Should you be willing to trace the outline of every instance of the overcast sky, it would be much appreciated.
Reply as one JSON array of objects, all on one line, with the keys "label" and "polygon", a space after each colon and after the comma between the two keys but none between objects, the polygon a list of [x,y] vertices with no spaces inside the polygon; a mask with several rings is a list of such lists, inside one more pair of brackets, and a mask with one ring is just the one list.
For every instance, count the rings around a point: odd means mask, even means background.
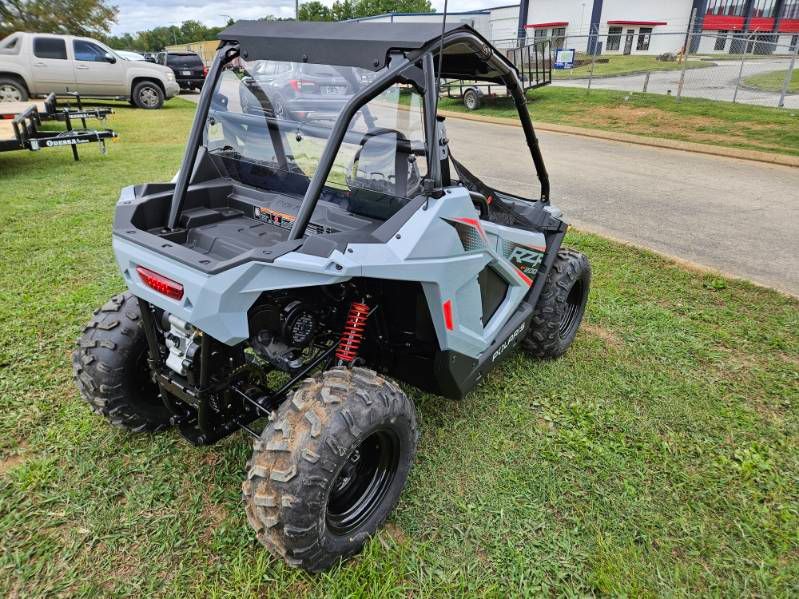
[{"label": "overcast sky", "polygon": [[[116,5],[119,10],[118,19],[112,30],[113,34],[132,33],[162,25],[178,25],[185,20],[196,19],[208,25],[223,25],[229,16],[235,19],[248,19],[259,18],[268,14],[291,18],[294,14],[294,0],[265,0],[261,2],[253,2],[249,0],[109,0],[108,4]],[[450,0],[447,8],[451,11],[462,11],[511,3],[503,0]],[[431,0],[432,5],[439,12],[443,11],[444,0]],[[327,5],[332,5],[334,0],[320,0]]]}]

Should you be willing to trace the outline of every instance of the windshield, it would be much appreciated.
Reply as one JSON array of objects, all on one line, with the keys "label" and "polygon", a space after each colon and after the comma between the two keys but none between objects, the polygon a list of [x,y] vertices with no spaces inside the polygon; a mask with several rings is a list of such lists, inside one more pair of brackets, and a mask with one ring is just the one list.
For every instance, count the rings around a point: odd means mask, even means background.
[{"label": "windshield", "polygon": [[[238,66],[224,70],[216,86],[206,127],[204,142],[210,156],[229,177],[247,185],[294,196],[303,196],[318,167],[333,126],[350,98],[374,80],[376,74],[359,68],[270,61],[239,62]],[[422,176],[426,170],[421,96],[407,87],[393,86],[360,109],[350,123],[344,141],[340,146],[320,200],[346,205],[351,211],[377,218],[387,218],[420,191]]]}]

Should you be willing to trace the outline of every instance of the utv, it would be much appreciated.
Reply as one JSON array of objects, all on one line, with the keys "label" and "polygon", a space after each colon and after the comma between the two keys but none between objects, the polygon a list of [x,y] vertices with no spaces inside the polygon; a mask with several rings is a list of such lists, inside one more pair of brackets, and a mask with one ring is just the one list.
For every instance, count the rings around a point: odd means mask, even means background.
[{"label": "utv", "polygon": [[[419,430],[414,405],[394,379],[431,393],[461,399],[517,345],[537,358],[556,358],[570,346],[584,313],[591,275],[586,257],[560,247],[568,226],[549,200],[549,183],[517,70],[471,27],[414,24],[238,22],[222,32],[220,46],[204,86],[180,171],[174,182],[125,187],[116,207],[112,246],[128,291],[115,297],[93,315],[72,357],[77,386],[92,409],[115,425],[136,432],[176,428],[191,444],[208,445],[242,429],[255,439],[242,488],[246,514],[260,542],[291,565],[317,572],[359,551],[396,505],[414,459]],[[541,187],[537,201],[492,188],[452,156],[443,119],[437,116],[438,77],[502,83],[514,98],[525,142],[518,161],[531,160]],[[317,80],[291,82],[314,100],[289,111],[276,110],[264,73],[302,73],[301,64],[328,65],[348,87],[343,102],[338,80],[332,92]]]}]

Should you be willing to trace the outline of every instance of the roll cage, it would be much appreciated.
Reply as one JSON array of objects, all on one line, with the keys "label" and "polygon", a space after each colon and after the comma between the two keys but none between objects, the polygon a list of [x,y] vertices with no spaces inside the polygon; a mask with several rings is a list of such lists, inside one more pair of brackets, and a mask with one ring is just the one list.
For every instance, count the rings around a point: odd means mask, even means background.
[{"label": "roll cage", "polygon": [[[481,36],[468,26],[451,26],[435,37],[430,26],[409,28],[403,25],[328,23],[263,24],[255,22],[240,22],[220,34],[221,42],[201,93],[196,114],[170,204],[168,228],[173,231],[178,223],[187,190],[202,143],[204,126],[213,104],[215,89],[224,67],[239,57],[250,60],[271,59],[362,67],[384,72],[350,98],[338,115],[302,201],[288,238],[292,240],[302,239],[353,117],[370,101],[397,83],[411,84],[423,94],[424,125],[429,172],[423,183],[424,196],[435,198],[443,195],[442,162],[439,158],[437,127],[437,66],[441,63],[441,76],[446,78],[481,80],[504,84],[513,98],[541,188],[540,201],[548,204],[550,192],[548,175],[526,103],[525,91],[516,68]],[[330,57],[331,51],[337,52],[337,59],[316,60],[314,55]],[[436,60],[438,52],[443,52],[443,62]]]}]

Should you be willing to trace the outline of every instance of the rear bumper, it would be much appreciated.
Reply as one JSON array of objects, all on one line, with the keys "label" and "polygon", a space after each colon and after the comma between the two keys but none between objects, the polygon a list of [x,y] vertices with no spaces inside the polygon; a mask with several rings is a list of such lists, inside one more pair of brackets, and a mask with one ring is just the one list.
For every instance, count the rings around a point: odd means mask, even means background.
[{"label": "rear bumper", "polygon": [[201,87],[206,79],[202,78],[186,78],[178,77],[177,82],[181,88],[194,87]]}]

